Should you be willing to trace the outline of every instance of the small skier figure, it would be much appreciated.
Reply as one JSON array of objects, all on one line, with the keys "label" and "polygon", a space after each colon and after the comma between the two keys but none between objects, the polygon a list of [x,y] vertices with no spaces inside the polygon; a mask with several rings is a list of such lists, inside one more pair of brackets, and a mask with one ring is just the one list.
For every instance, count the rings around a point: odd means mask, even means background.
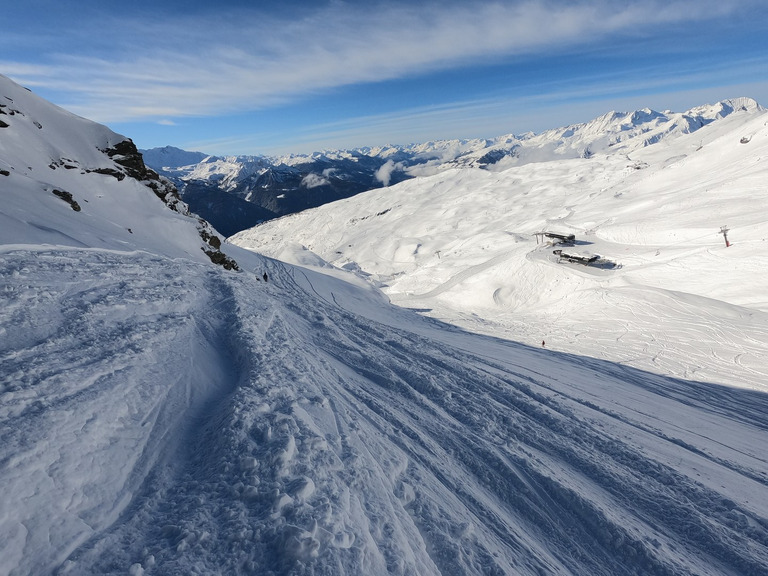
[{"label": "small skier figure", "polygon": [[541,344],[543,348],[544,346],[545,348],[545,342],[543,339]]},{"label": "small skier figure", "polygon": [[267,282],[268,280],[268,276],[266,272],[264,272],[263,277],[264,281]]}]

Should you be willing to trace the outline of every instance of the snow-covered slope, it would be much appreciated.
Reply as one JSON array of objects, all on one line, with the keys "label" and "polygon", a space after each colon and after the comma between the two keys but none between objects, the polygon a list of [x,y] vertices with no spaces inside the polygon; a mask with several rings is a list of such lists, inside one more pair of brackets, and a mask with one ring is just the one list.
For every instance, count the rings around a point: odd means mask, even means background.
[{"label": "snow-covered slope", "polygon": [[[92,149],[121,144],[116,134],[61,112],[0,77],[0,97],[10,96],[17,111],[0,130],[1,159],[11,176],[0,176],[0,450],[0,574],[157,574],[601,574],[762,574],[768,561],[768,474],[763,447],[768,439],[768,400],[764,393],[671,379],[628,367],[469,333],[388,304],[379,292],[354,276],[329,268],[321,274],[224,245],[242,271],[227,271],[201,255],[198,221],[171,210],[142,182],[86,171],[95,168],[122,169]],[[66,185],[82,211],[45,190]],[[21,137],[22,123],[37,121],[44,127]],[[63,157],[73,169],[47,167],[48,159]]]},{"label": "snow-covered slope", "polygon": [[[665,374],[756,388],[768,383],[768,301],[766,297],[768,218],[762,208],[768,204],[768,114],[750,100],[700,108],[698,117],[712,120],[693,134],[684,130],[651,146],[612,145],[621,131],[612,130],[605,154],[522,165],[495,172],[470,168],[449,170],[268,223],[233,237],[233,242],[288,261],[309,262],[308,253],[339,268],[357,271],[374,280],[398,304],[428,310],[430,315],[475,330],[533,343],[544,341],[554,349],[609,359]],[[618,265],[615,269],[558,264],[550,246],[537,242],[536,232],[575,233],[578,244],[572,250],[599,254]],[[606,126],[632,125],[632,117],[612,114],[572,132],[589,131],[592,143]],[[719,229],[728,225],[733,246],[727,249]],[[649,130],[641,137],[656,140],[659,131]]]},{"label": "snow-covered slope", "polygon": [[141,156],[130,140],[100,125],[53,106],[0,75],[0,185],[4,191],[0,222],[4,242],[14,244],[47,244],[106,249],[162,251],[165,256],[207,260],[206,252],[219,254],[220,241],[207,223],[191,217],[172,184],[144,166]]}]

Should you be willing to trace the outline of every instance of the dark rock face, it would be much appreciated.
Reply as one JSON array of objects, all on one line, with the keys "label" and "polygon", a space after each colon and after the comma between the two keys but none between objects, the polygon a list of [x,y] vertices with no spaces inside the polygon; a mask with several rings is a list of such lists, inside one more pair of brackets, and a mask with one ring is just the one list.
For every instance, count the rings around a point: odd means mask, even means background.
[{"label": "dark rock face", "polygon": [[223,267],[227,270],[232,270],[239,271],[239,267],[235,261],[221,252],[216,250],[207,250],[203,248],[203,250],[209,257],[213,263],[219,265]]},{"label": "dark rock face", "polygon": [[[4,104],[0,104],[0,114],[5,115],[14,115],[16,111],[12,110],[8,111],[4,110],[8,106]],[[2,120],[0,120],[0,128],[8,128],[10,125]]]},{"label": "dark rock face", "polygon": [[[185,215],[192,216],[187,206],[181,199],[177,189],[173,183],[145,165],[141,154],[130,139],[126,139],[109,148],[102,151],[116,163],[117,169],[106,168],[93,170],[92,172],[109,175],[121,180],[126,176],[136,179],[150,188],[170,209]],[[200,248],[208,255],[212,262],[223,267],[228,270],[239,270],[237,263],[221,251],[221,240],[207,221],[198,217],[197,229],[201,239],[206,244]]]},{"label": "dark rock face", "polygon": [[77,201],[74,200],[73,196],[70,192],[54,189],[52,193],[66,202],[70,205],[73,210],[77,212],[81,211],[81,208]]},{"label": "dark rock face", "polygon": [[172,210],[182,213],[189,212],[180,206],[181,199],[176,188],[170,180],[160,177],[156,172],[145,165],[141,154],[129,138],[111,147],[103,150],[115,163],[120,169],[98,169],[93,171],[98,173],[107,174],[121,180],[120,173],[137,180],[148,186]]},{"label": "dark rock face", "polygon": [[211,248],[210,250],[205,247],[201,248],[214,264],[220,265],[226,269],[238,271],[239,267],[235,260],[222,253],[220,249],[222,244],[221,240],[217,235],[213,234],[209,224],[202,219],[198,219],[199,224],[198,229],[201,237]]},{"label": "dark rock face", "polygon": [[97,168],[99,169],[88,170],[85,172],[99,173],[97,174],[107,175],[115,177],[118,181],[122,181],[126,177],[125,173],[118,170],[113,169],[109,168]]},{"label": "dark rock face", "polygon": [[94,170],[94,172],[116,176],[120,172],[130,177],[142,182],[156,182],[160,180],[159,175],[144,164],[142,156],[134,144],[130,139],[125,139],[112,147],[102,150],[106,154],[121,168],[117,170],[111,169],[100,169]]},{"label": "dark rock face", "polygon": [[127,139],[104,151],[114,162],[125,168],[128,175],[134,178],[141,180],[147,179],[146,176],[148,170],[143,161],[142,157],[132,140]]}]

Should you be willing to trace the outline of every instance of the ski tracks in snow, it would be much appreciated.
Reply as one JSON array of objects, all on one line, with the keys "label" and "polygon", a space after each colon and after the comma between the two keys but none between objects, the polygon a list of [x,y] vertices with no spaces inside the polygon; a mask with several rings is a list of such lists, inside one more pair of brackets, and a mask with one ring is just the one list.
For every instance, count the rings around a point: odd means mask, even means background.
[{"label": "ski tracks in snow", "polygon": [[[342,335],[317,341],[352,379],[335,392],[349,400],[374,428],[369,436],[384,436],[408,456],[409,465],[401,478],[415,525],[422,526],[425,550],[443,573],[540,572],[677,574],[690,570],[702,574],[761,574],[766,558],[767,533],[763,507],[733,501],[727,493],[765,493],[765,462],[755,450],[768,429],[764,413],[768,401],[763,394],[685,383],[633,370],[596,368],[565,361],[575,383],[593,379],[608,381],[620,402],[631,403],[637,387],[648,395],[641,406],[663,405],[663,416],[608,410],[598,402],[574,401],[561,391],[567,375],[560,380],[526,369],[515,369],[503,361],[511,347],[489,362],[425,338],[371,324],[358,317]],[[458,526],[471,526],[480,536],[474,545],[455,536]],[[727,485],[699,481],[696,465]],[[726,432],[719,440],[700,432],[708,428],[702,419],[712,422],[708,433]],[[691,461],[690,468],[677,466],[677,458]],[[704,390],[710,392],[704,400],[695,397]]]},{"label": "ski tracks in snow", "polygon": [[209,322],[197,314],[208,306],[203,274],[195,273],[188,262],[178,263],[145,254],[89,250],[54,249],[34,252],[18,251],[3,254],[2,326],[6,329],[0,348],[0,475],[5,492],[14,496],[2,499],[0,519],[0,574],[46,573],[63,564],[70,551],[115,523],[151,471],[176,448],[186,418],[207,398],[218,393],[217,386],[222,379],[220,365],[215,362]]},{"label": "ski tracks in snow", "polygon": [[[280,263],[264,262],[271,281],[258,283],[253,275],[208,271],[193,277],[164,263],[134,262],[137,283],[120,289],[137,300],[125,317],[99,323],[114,278],[86,289],[77,289],[71,265],[60,270],[73,278],[67,295],[38,288],[36,309],[50,296],[52,325],[22,345],[2,350],[4,362],[28,362],[48,345],[48,354],[98,354],[84,376],[97,374],[128,350],[122,379],[58,379],[73,394],[92,394],[112,420],[137,388],[144,393],[131,414],[138,424],[98,435],[126,446],[100,455],[93,440],[74,435],[73,446],[93,446],[94,458],[68,457],[66,474],[32,473],[32,478],[70,477],[74,483],[58,492],[68,500],[88,494],[93,526],[76,529],[46,524],[34,506],[9,508],[11,513],[23,512],[61,539],[45,567],[73,574],[588,574],[763,574],[768,561],[765,462],[752,445],[766,441],[768,400],[760,394],[685,383],[615,365],[536,350],[485,337],[436,328],[435,323],[391,308],[389,326],[344,309],[345,290],[314,289],[308,276],[299,283]],[[4,387],[2,410],[40,411],[38,441],[9,433],[1,474],[20,485],[44,455],[59,453],[44,443],[58,414],[51,406],[20,397],[36,390],[31,380],[26,386]],[[32,564],[15,530],[29,522],[8,523],[1,524],[19,566]],[[86,403],[67,422],[86,427],[100,415]],[[98,458],[130,473],[92,474]],[[76,331],[52,312],[85,316]],[[139,268],[161,277],[141,289]],[[18,301],[7,314],[33,323]],[[76,521],[86,516],[70,502],[62,508]],[[159,377],[176,382],[165,391],[155,391]],[[43,505],[52,488],[37,488]],[[99,480],[100,499],[88,491]],[[37,400],[56,405],[55,394]],[[20,423],[34,439],[32,424]],[[53,362],[41,358],[39,371]]]}]

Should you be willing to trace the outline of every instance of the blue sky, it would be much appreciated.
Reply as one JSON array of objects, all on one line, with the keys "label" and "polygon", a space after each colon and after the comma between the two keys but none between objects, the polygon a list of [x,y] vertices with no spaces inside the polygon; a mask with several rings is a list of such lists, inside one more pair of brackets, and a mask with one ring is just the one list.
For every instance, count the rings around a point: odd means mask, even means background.
[{"label": "blue sky", "polygon": [[488,2],[446,0],[421,2],[379,1],[252,1],[136,0],[130,2],[27,0],[4,10],[0,44],[0,72],[66,109],[103,123],[132,138],[141,149],[167,145],[215,154],[261,154],[302,153],[324,149],[411,143],[437,139],[488,137],[542,130],[585,121],[609,111],[645,108],[681,110],[731,97],[750,96],[768,107],[768,3],[764,0],[536,0]]}]

